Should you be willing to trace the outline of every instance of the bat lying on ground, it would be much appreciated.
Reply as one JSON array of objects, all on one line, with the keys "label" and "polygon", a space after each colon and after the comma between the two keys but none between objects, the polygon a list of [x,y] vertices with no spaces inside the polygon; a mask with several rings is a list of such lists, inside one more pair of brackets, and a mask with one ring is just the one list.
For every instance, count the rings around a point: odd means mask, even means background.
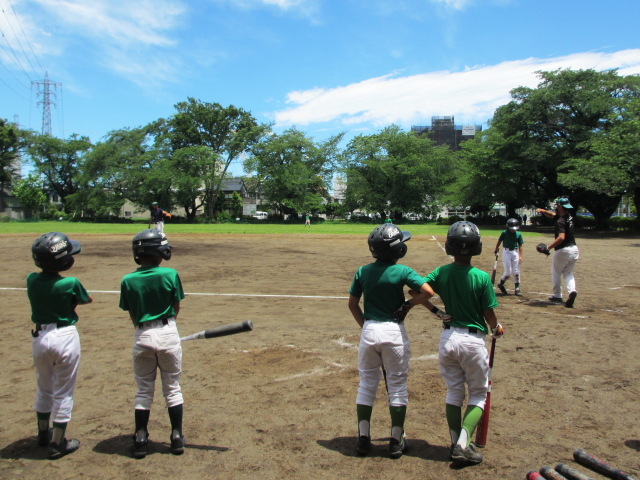
[{"label": "bat lying on ground", "polygon": [[218,327],[200,332],[180,338],[181,342],[199,339],[206,339],[240,333],[253,330],[253,323],[249,320],[240,323],[236,323]]},{"label": "bat lying on ground", "polygon": [[615,480],[633,480],[633,478],[606,463],[581,449],[576,449],[573,453],[575,461],[605,476]]}]

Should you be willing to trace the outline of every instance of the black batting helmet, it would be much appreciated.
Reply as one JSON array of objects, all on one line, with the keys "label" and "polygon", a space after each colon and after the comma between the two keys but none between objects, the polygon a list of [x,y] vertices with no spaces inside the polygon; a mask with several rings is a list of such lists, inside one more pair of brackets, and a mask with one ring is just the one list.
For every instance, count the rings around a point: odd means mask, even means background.
[{"label": "black batting helmet", "polygon": [[158,256],[165,260],[170,260],[171,256],[171,248],[165,234],[155,229],[146,229],[133,236],[132,245],[134,260],[137,264],[140,264],[140,257],[145,256]]},{"label": "black batting helmet", "polygon": [[518,219],[514,218],[510,218],[509,220],[508,218],[506,225],[508,229],[514,230],[518,230],[520,225],[520,223]]},{"label": "black batting helmet", "polygon": [[36,266],[44,270],[57,271],[65,271],[71,268],[74,263],[73,255],[81,252],[81,246],[79,242],[71,240],[63,233],[59,232],[49,232],[39,237],[32,245],[32,257]]},{"label": "black batting helmet", "polygon": [[455,223],[449,228],[445,245],[445,250],[448,255],[459,256],[476,256],[481,254],[482,250],[482,244],[480,232],[476,225],[467,221],[460,221]]},{"label": "black batting helmet", "polygon": [[407,251],[407,246],[405,242],[411,239],[411,234],[407,231],[401,231],[395,224],[387,223],[376,227],[371,233],[368,238],[368,243],[371,254],[374,258],[382,260],[396,260],[404,257]]}]

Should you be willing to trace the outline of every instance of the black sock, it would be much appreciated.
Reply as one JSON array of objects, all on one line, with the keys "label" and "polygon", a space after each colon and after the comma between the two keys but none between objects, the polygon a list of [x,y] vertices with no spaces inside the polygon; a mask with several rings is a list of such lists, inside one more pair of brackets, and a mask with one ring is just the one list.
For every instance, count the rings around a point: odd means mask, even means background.
[{"label": "black sock", "polygon": [[183,404],[182,404],[171,407],[168,408],[168,412],[172,429],[172,437],[175,437],[176,431],[179,436],[182,436],[182,430],[183,408]]},{"label": "black sock", "polygon": [[150,410],[134,409],[135,429],[136,433],[141,430],[148,432],[147,428],[150,415]]}]

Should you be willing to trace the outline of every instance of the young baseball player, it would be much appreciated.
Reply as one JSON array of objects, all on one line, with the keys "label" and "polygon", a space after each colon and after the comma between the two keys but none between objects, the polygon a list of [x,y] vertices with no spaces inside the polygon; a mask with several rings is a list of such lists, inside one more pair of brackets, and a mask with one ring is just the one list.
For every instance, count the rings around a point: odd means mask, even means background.
[{"label": "young baseball player", "polygon": [[506,281],[512,274],[514,278],[516,296],[521,296],[520,285],[520,265],[523,260],[523,249],[524,239],[519,231],[519,223],[518,219],[512,218],[507,221],[507,229],[502,232],[495,247],[494,255],[498,255],[500,244],[503,243],[503,254],[502,258],[503,262],[504,272],[498,285],[499,290],[505,295],[509,294],[504,286]]},{"label": "young baseball player", "polygon": [[[454,462],[478,465],[483,458],[471,441],[472,435],[481,418],[487,396],[489,375],[488,354],[485,343],[485,336],[490,331],[495,338],[501,337],[504,332],[496,317],[494,310],[498,305],[489,275],[471,265],[471,258],[481,254],[482,244],[479,228],[470,222],[462,221],[454,224],[449,228],[445,248],[447,254],[454,256],[454,262],[437,268],[424,279],[441,298],[448,312],[452,317],[448,322],[444,322],[439,347],[439,367],[447,388],[446,403],[446,415],[451,437],[450,459]],[[463,418],[462,407],[465,396],[465,383],[468,391],[467,407]]]},{"label": "young baseball player", "polygon": [[134,261],[141,266],[135,272],[125,275],[121,283],[120,309],[128,311],[135,328],[133,347],[133,366],[137,389],[134,406],[135,430],[133,438],[133,454],[136,459],[146,457],[149,434],[147,429],[154,393],[156,374],[160,370],[163,391],[172,429],[170,436],[171,452],[176,455],[183,454],[185,446],[185,440],[182,433],[183,399],[179,382],[181,370],[182,352],[180,338],[176,325],[176,318],[180,309],[180,301],[185,297],[178,273],[174,269],[160,267],[161,261],[171,259],[171,249],[165,234],[153,229],[148,229],[140,232],[134,236],[132,243]]},{"label": "young baseball player", "polygon": [[[391,437],[389,445],[389,453],[392,458],[400,458],[408,448],[405,438],[404,425],[408,400],[407,383],[410,354],[410,344],[403,322],[407,312],[412,306],[425,301],[433,295],[433,291],[417,273],[408,267],[396,263],[407,253],[406,243],[411,237],[410,232],[402,231],[394,224],[384,224],[375,228],[368,238],[368,245],[375,262],[361,267],[356,272],[349,291],[348,307],[355,320],[362,329],[358,355],[358,367],[360,380],[356,402],[358,429],[357,454],[363,456],[369,454],[371,446],[370,423],[373,406],[381,376],[385,373],[391,422]],[[414,298],[405,302],[403,289],[405,285],[420,293]],[[360,308],[359,301],[364,294],[364,311]]]},{"label": "young baseball player", "polygon": [[[74,263],[74,255],[80,253],[81,247],[79,243],[68,239],[65,234],[58,232],[49,232],[38,238],[32,245],[32,256],[36,266],[43,270],[39,273],[30,273],[27,277],[27,294],[31,305],[32,313],[31,320],[36,325],[32,333],[32,354],[36,369],[37,393],[34,408],[37,416],[38,432],[38,445],[49,447],[49,459],[56,459],[73,452],[79,448],[80,442],[76,439],[67,440],[65,434],[73,406],[73,398],[81,352],[80,340],[75,324],[79,320],[75,310],[77,305],[87,304],[94,301],[79,281],[72,277],[62,277],[59,273],[70,269]],[[49,421],[52,420],[53,429],[51,431]]]}]

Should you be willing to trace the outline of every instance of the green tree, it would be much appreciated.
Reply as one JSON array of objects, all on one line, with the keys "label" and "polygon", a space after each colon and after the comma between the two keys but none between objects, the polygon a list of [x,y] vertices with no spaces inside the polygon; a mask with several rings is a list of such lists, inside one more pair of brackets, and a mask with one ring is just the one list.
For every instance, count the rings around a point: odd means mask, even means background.
[{"label": "green tree", "polygon": [[269,203],[281,214],[290,214],[294,220],[302,212],[318,212],[322,207],[324,199],[328,197],[328,189],[338,161],[338,145],[344,134],[336,135],[325,141],[316,143],[299,130],[294,128],[286,130],[282,135],[272,135],[252,147],[251,154],[244,163],[246,173],[255,172],[262,192]]},{"label": "green tree", "polygon": [[5,206],[4,196],[5,192],[5,188],[11,186],[16,178],[19,178],[20,172],[19,151],[21,146],[19,129],[14,125],[0,118],[0,213],[4,212]]},{"label": "green tree", "polygon": [[80,186],[80,177],[85,157],[92,145],[88,137],[80,136],[75,134],[66,140],[60,139],[46,135],[38,135],[33,138],[31,145],[27,150],[38,173],[43,176],[45,187],[59,195],[62,203],[65,208],[69,196],[77,192]]},{"label": "green tree", "polygon": [[592,143],[593,156],[586,158],[577,158],[567,161],[566,166],[571,169],[567,174],[560,174],[560,182],[572,188],[578,187],[590,191],[615,197],[625,194],[631,195],[636,206],[640,205],[640,97],[630,98],[623,107],[612,114],[610,119],[611,127],[598,131]]},{"label": "green tree", "polygon": [[445,193],[446,186],[454,180],[457,159],[447,146],[436,147],[426,136],[420,136],[413,132],[404,132],[395,124],[372,135],[360,135],[352,139],[345,150],[343,169],[347,179],[347,188],[345,194],[345,205],[351,210],[358,208],[370,212],[378,212],[383,219],[387,211],[391,211],[395,220],[400,221],[404,212],[421,212]]},{"label": "green tree", "polygon": [[242,218],[243,208],[243,201],[241,195],[237,192],[233,192],[231,200],[231,209],[237,219],[238,217]]},{"label": "green tree", "polygon": [[16,181],[14,187],[13,192],[22,205],[32,210],[33,214],[37,217],[40,209],[47,201],[49,199],[44,191],[44,186],[42,180],[39,176],[30,173],[26,178]]},{"label": "green tree", "polygon": [[593,70],[558,70],[551,72],[538,72],[541,81],[537,88],[520,87],[511,91],[512,101],[498,108],[490,122],[490,128],[474,139],[463,144],[464,174],[456,186],[457,195],[483,203],[504,202],[510,215],[515,215],[515,209],[524,206],[546,206],[553,197],[569,194],[574,206],[584,206],[593,213],[600,225],[604,224],[618,204],[620,195],[590,189],[564,176],[576,168],[575,160],[589,164],[597,152],[593,145],[604,132],[608,132],[616,122],[612,115],[621,110],[628,101],[638,95],[638,76],[619,76],[616,70],[601,72]]},{"label": "green tree", "polygon": [[[270,130],[270,125],[259,124],[249,112],[232,105],[226,108],[217,103],[208,103],[188,97],[187,102],[181,102],[175,105],[177,112],[167,120],[159,120],[155,126],[160,134],[158,139],[169,152],[168,156],[174,156],[183,149],[190,149],[185,155],[196,157],[203,173],[200,177],[204,184],[203,189],[204,202],[209,216],[213,216],[216,205],[216,199],[231,162],[235,161]],[[194,151],[194,147],[202,147]]]}]

